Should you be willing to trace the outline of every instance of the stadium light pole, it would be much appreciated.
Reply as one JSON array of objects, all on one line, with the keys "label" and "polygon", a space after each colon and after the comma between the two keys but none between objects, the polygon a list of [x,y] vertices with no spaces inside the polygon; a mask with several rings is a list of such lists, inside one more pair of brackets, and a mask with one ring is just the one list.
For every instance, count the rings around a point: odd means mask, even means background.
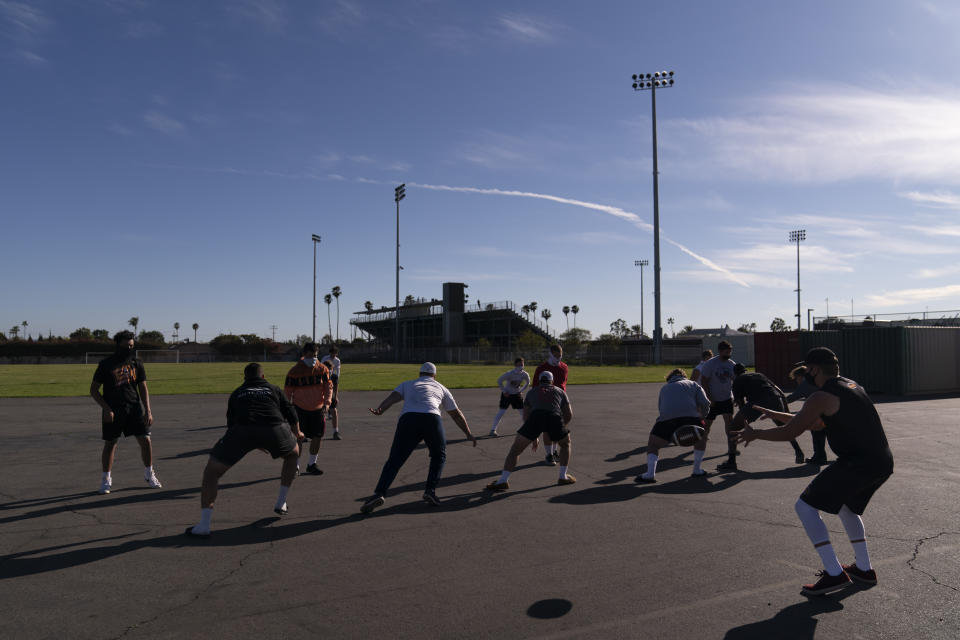
[{"label": "stadium light pole", "polygon": [[640,333],[642,337],[644,334],[644,297],[643,274],[643,268],[649,264],[649,260],[645,259],[635,260],[633,265],[640,267],[641,273],[641,314]]},{"label": "stadium light pole", "polygon": [[316,330],[316,319],[317,315],[316,310],[316,281],[317,261],[316,257],[317,251],[317,246],[321,241],[321,236],[312,233],[313,253],[313,312],[312,335],[312,342],[316,342],[315,332]]},{"label": "stadium light pole", "polygon": [[399,312],[399,277],[401,268],[399,262],[399,250],[400,246],[399,239],[399,202],[405,198],[405,183],[404,183],[395,188],[396,218],[396,273],[395,306],[395,333],[394,340],[395,362],[399,362],[400,347],[399,346],[400,333]]},{"label": "stadium light pole", "polygon": [[801,311],[801,299],[800,276],[800,242],[805,240],[806,231],[801,229],[790,231],[789,236],[789,242],[797,244],[797,286],[796,290],[797,296],[797,332],[801,330],[801,324],[802,320]]},{"label": "stadium light pole", "polygon": [[649,90],[651,94],[653,181],[654,269],[655,324],[654,333],[654,364],[661,364],[662,344],[660,272],[661,273],[659,238],[658,170],[657,146],[656,111],[655,95],[657,90],[674,86],[674,71],[659,71],[654,73],[638,74],[632,74],[632,86],[635,91]]}]

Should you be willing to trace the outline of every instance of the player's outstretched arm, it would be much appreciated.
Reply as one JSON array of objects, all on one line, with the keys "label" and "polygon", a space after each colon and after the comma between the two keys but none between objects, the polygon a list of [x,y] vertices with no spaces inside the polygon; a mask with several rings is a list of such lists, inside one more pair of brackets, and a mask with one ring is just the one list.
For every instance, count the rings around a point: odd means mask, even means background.
[{"label": "player's outstretched arm", "polygon": [[794,418],[795,415],[787,412],[782,412],[769,409],[756,405],[750,405],[762,413],[761,418],[766,418],[778,420],[786,423],[788,421]]},{"label": "player's outstretched arm", "polygon": [[458,408],[448,411],[448,413],[461,430],[462,430],[467,438],[476,448],[477,444],[477,440],[471,431],[464,415],[460,409]]},{"label": "player's outstretched arm", "polygon": [[375,415],[381,415],[390,407],[400,401],[402,397],[400,393],[396,391],[392,391],[380,404],[377,408],[369,408],[369,411]]}]

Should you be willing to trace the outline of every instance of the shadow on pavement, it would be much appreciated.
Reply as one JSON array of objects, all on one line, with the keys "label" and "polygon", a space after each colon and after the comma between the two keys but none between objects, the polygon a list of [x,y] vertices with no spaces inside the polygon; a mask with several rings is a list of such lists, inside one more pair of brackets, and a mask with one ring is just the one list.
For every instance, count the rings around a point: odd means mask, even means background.
[{"label": "shadow on pavement", "polygon": [[207,455],[211,452],[211,448],[209,447],[199,450],[183,452],[172,456],[168,456],[160,458],[162,460],[175,460]]},{"label": "shadow on pavement", "polygon": [[767,640],[774,638],[781,640],[813,640],[818,622],[816,615],[840,611],[844,609],[840,601],[864,589],[856,586],[851,586],[841,592],[826,596],[812,597],[784,608],[769,619],[744,625],[730,629],[724,636],[724,640]]},{"label": "shadow on pavement", "polygon": [[185,429],[183,430],[187,432],[192,432],[213,430],[222,429],[226,429],[226,425],[215,425],[217,426],[200,427]]},{"label": "shadow on pavement", "polygon": [[[63,546],[19,552],[0,557],[0,580],[44,573],[92,563],[146,548],[178,548],[187,546],[226,547],[268,543],[306,535],[360,519],[361,515],[357,514],[328,520],[316,520],[299,522],[278,526],[270,526],[282,519],[278,517],[266,517],[251,524],[221,530],[215,529],[209,539],[201,540],[186,537],[182,531],[172,535],[142,540],[130,540],[116,545],[66,551],[58,554],[35,556]],[[68,546],[86,545],[96,541],[83,541]],[[136,534],[126,534],[117,538],[129,537]]]}]

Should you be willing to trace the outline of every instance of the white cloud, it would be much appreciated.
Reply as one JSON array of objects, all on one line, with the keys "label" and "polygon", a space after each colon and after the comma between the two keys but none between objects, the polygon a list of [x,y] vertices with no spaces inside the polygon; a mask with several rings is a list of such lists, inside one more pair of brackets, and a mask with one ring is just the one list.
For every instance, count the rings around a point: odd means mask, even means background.
[{"label": "white cloud", "polygon": [[158,111],[150,110],[143,115],[143,119],[147,126],[155,130],[168,134],[178,133],[184,130],[184,125],[179,121]]},{"label": "white cloud", "polygon": [[163,26],[156,22],[147,20],[145,21],[140,21],[128,24],[124,32],[124,37],[132,39],[139,39],[159,36],[164,34],[165,30]]},{"label": "white cloud", "polygon": [[920,268],[913,272],[913,277],[928,279],[941,277],[960,273],[960,265],[951,265],[949,266],[934,268]]},{"label": "white cloud", "polygon": [[31,51],[21,49],[14,52],[13,57],[14,57],[30,65],[42,65],[47,63],[47,59]]},{"label": "white cloud", "polygon": [[339,154],[333,151],[325,151],[311,157],[309,163],[312,168],[329,168],[335,166],[340,162],[341,158]]},{"label": "white cloud", "polygon": [[368,156],[360,154],[362,155],[354,155],[348,156],[349,160],[355,163],[362,164],[373,164],[373,159]]},{"label": "white cloud", "polygon": [[947,285],[940,287],[907,289],[874,295],[868,295],[867,299],[873,304],[891,306],[909,303],[917,304],[933,300],[941,300],[947,298],[953,298],[957,299],[952,306],[960,306],[960,285]]},{"label": "white cloud", "polygon": [[348,0],[338,0],[333,7],[319,17],[318,24],[323,30],[332,35],[341,37],[346,29],[356,28],[366,22],[366,14],[361,3]]},{"label": "white cloud", "polygon": [[327,174],[327,178],[331,180],[338,181],[345,181],[346,179],[345,177],[339,174]]},{"label": "white cloud", "polygon": [[128,127],[118,123],[112,123],[106,126],[107,130],[122,136],[129,136],[134,134],[133,130]]},{"label": "white cloud", "polygon": [[9,0],[0,0],[0,19],[11,25],[20,33],[29,35],[36,34],[46,29],[51,22],[39,8],[26,3]]},{"label": "white cloud", "polygon": [[913,191],[899,194],[900,196],[922,205],[937,208],[960,209],[960,196],[950,191],[920,192]]},{"label": "white cloud", "polygon": [[395,162],[387,166],[387,169],[391,171],[403,172],[407,172],[412,168],[412,164],[401,162]]},{"label": "white cloud", "polygon": [[[786,94],[755,98],[741,108],[752,115],[685,120],[663,120],[664,161],[685,165],[685,170],[718,177],[800,183],[828,183],[865,178],[908,179],[960,184],[960,90],[926,87],[921,91],[898,87],[886,93],[838,86],[811,86]],[[686,149],[696,150],[697,156],[687,154]]]},{"label": "white cloud", "polygon": [[240,0],[230,4],[229,10],[245,19],[255,23],[267,31],[273,33],[279,33],[283,31],[287,22],[285,7],[279,2],[275,0]]},{"label": "white cloud", "polygon": [[462,248],[462,253],[478,257],[493,258],[498,258],[509,257],[513,254],[507,252],[502,249],[496,247],[482,246],[469,246],[463,249]]},{"label": "white cloud", "polygon": [[925,235],[929,235],[939,237],[945,236],[952,237],[960,237],[960,225],[929,225],[925,226],[913,225],[904,225],[904,229],[916,231]]},{"label": "white cloud", "polygon": [[498,22],[503,32],[512,39],[524,42],[538,42],[543,43],[552,42],[555,38],[553,34],[555,27],[541,20],[528,16],[513,14],[506,14],[499,17]]}]

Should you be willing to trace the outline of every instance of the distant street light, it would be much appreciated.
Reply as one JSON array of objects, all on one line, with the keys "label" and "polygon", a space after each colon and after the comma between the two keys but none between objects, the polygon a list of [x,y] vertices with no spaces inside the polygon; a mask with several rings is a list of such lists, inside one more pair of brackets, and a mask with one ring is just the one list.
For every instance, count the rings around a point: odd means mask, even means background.
[{"label": "distant street light", "polygon": [[399,261],[399,250],[400,246],[399,239],[399,202],[405,198],[405,183],[404,183],[395,188],[396,218],[396,278],[395,301],[395,324],[394,347],[395,362],[399,362],[400,351],[399,342],[400,325],[399,320],[399,278],[401,267]]},{"label": "distant street light", "polygon": [[794,230],[789,232],[789,241],[797,244],[797,287],[796,291],[797,295],[797,311],[796,315],[797,321],[797,330],[801,331],[801,304],[800,271],[800,256],[799,252],[800,242],[805,240],[805,230]]},{"label": "distant street light", "polygon": [[312,342],[316,342],[315,332],[316,318],[316,293],[317,289],[316,282],[317,260],[316,258],[317,246],[321,241],[321,236],[312,233],[313,251],[313,309]]},{"label": "distant street light", "polygon": [[654,364],[661,364],[662,339],[661,313],[660,262],[658,185],[657,133],[656,126],[656,106],[655,93],[658,88],[668,88],[674,85],[674,71],[659,71],[654,73],[636,74],[632,76],[632,86],[635,91],[649,90],[651,94],[653,177],[653,193],[654,209],[653,213],[654,239],[655,313],[654,346]]},{"label": "distant street light", "polygon": [[644,296],[643,273],[643,267],[647,266],[649,262],[646,258],[641,260],[635,260],[633,265],[640,267],[641,271],[641,312],[640,333],[642,337],[644,334]]}]

